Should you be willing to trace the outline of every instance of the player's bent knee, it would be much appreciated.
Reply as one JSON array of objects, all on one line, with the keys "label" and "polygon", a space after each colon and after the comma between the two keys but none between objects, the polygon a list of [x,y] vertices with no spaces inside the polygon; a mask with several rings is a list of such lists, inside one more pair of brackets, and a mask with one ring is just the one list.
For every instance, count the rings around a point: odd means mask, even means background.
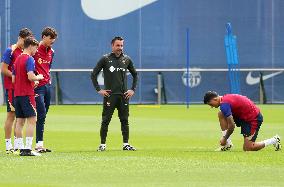
[{"label": "player's bent knee", "polygon": [[253,150],[249,147],[244,146],[243,149],[245,151],[251,151]]},{"label": "player's bent knee", "polygon": [[250,145],[245,145],[243,148],[244,151],[252,151],[253,149],[254,148]]},{"label": "player's bent knee", "polygon": [[255,150],[254,147],[254,142],[251,141],[247,139],[246,138],[244,143],[243,150],[246,151],[254,151]]}]

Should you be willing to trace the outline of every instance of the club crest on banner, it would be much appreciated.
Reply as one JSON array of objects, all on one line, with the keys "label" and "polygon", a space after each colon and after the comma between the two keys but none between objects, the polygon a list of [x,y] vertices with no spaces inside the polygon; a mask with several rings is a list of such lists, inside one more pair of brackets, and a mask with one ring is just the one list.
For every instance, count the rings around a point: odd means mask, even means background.
[{"label": "club crest on banner", "polygon": [[189,73],[186,72],[188,71],[185,71],[182,76],[182,81],[185,86],[187,86],[187,76],[188,78],[188,86],[191,88],[198,87],[196,86],[200,85],[201,81],[201,73],[197,71],[189,71]]}]

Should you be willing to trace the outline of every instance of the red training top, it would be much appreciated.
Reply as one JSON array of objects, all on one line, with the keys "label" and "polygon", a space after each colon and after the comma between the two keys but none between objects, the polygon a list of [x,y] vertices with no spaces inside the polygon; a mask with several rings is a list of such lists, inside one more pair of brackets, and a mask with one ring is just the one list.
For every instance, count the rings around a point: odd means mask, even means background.
[{"label": "red training top", "polygon": [[38,48],[36,54],[34,55],[36,72],[38,74],[42,74],[44,77],[44,79],[40,80],[39,83],[38,87],[51,83],[50,78],[50,70],[54,54],[54,50],[53,49],[49,47],[45,47],[45,46],[41,44]]},{"label": "red training top", "polygon": [[[5,51],[2,57],[2,62],[6,63],[8,66],[8,71],[9,69],[12,73],[13,71],[14,64],[15,62],[17,57],[22,53],[22,49],[21,48],[17,48],[13,50],[12,49],[12,45],[5,50]],[[4,88],[7,89],[14,89],[14,85],[12,83],[12,78],[7,76],[4,76]]]},{"label": "red training top", "polygon": [[34,92],[34,81],[30,81],[28,78],[28,77],[27,73],[31,71],[34,72],[35,68],[35,63],[34,58],[27,54],[22,54],[16,59],[13,74],[15,76],[14,93],[15,97],[20,96],[31,96],[35,95]]},{"label": "red training top", "polygon": [[222,97],[221,98],[220,110],[221,110],[223,114],[227,117],[231,115],[235,118],[233,119],[239,119],[248,122],[255,121],[255,120],[260,112],[260,109],[249,99],[245,96],[240,95],[236,94],[227,94]]}]

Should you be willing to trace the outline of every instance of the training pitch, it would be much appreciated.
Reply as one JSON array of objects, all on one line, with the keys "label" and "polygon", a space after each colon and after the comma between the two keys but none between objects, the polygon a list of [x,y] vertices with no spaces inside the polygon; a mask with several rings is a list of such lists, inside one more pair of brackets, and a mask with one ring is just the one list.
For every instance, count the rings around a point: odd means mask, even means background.
[{"label": "training pitch", "polygon": [[[102,105],[68,105],[66,106],[51,106],[45,128],[45,146],[51,148],[54,152],[44,154],[40,157],[23,157],[5,154],[4,137],[3,127],[1,128],[0,161],[0,186],[42,187],[53,186],[79,187],[96,186],[182,186],[284,186],[284,150],[275,153],[273,145],[258,152],[242,152],[243,139],[240,133],[240,128],[236,128],[232,138],[234,146],[233,150],[229,152],[213,152],[217,147],[221,135],[217,117],[218,110],[204,105],[193,105],[187,110],[185,106],[169,105],[158,107],[141,107],[133,104],[130,109],[130,142],[138,149],[135,153],[122,151],[122,139],[117,112],[114,113],[109,129],[107,141],[107,152],[96,152],[99,143],[99,133]],[[264,122],[259,133],[257,141],[272,137],[277,133],[282,137],[282,146],[284,142],[284,105],[260,105],[264,118]],[[3,105],[0,109],[0,120],[3,125],[6,115],[5,109]]]}]

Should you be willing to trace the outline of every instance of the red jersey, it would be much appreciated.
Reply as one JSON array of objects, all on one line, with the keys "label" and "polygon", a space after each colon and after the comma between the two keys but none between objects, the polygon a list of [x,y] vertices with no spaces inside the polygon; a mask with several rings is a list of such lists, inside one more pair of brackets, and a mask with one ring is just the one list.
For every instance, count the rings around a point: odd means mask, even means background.
[{"label": "red jersey", "polygon": [[49,47],[45,47],[45,46],[41,44],[38,48],[36,54],[34,55],[36,72],[38,74],[42,74],[44,77],[44,79],[40,80],[39,83],[38,87],[41,86],[48,84],[50,84],[50,70],[54,54],[54,50],[53,49]]},{"label": "red jersey", "polygon": [[33,96],[34,94],[34,82],[29,80],[28,77],[27,73],[31,71],[35,71],[35,63],[34,58],[27,54],[21,54],[16,60],[15,62],[13,74],[15,76],[14,93],[15,97],[20,96]]},{"label": "red jersey", "polygon": [[[12,46],[6,49],[2,57],[2,62],[6,63],[8,66],[8,70],[13,71],[13,67],[17,57],[23,52],[21,48],[17,48],[13,50],[12,51]],[[4,76],[4,88],[7,89],[14,89],[14,85],[12,83],[12,78],[7,76]]]},{"label": "red jersey", "polygon": [[221,98],[220,110],[221,110],[223,114],[227,117],[231,115],[235,118],[233,119],[239,119],[248,122],[255,121],[255,120],[260,112],[260,109],[249,99],[245,96],[240,95],[236,94],[227,94],[222,97]]}]

